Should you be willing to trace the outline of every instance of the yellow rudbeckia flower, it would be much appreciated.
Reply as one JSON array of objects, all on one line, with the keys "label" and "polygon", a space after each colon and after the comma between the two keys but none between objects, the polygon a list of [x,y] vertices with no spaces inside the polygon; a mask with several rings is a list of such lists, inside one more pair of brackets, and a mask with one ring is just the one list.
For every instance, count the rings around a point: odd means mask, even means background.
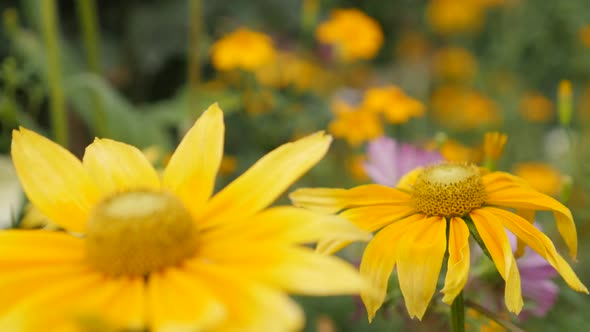
[{"label": "yellow rudbeckia flower", "polygon": [[9,230],[0,232],[0,331],[76,331],[91,327],[159,331],[197,330],[216,331],[290,331],[302,327],[303,312],[285,293],[324,295],[358,292],[362,283],[354,268],[337,258],[319,256],[300,244],[317,241],[331,232],[354,238],[368,236],[351,223],[298,208],[286,206],[267,208],[280,194],[324,156],[332,138],[319,132],[292,143],[286,144],[269,153],[233,182],[212,197],[215,180],[223,155],[224,122],[222,110],[215,104],[208,109],[188,132],[172,156],[161,178],[139,150],[126,144],[107,139],[97,139],[87,148],[82,162],[67,151],[44,137],[23,128],[13,133],[12,154],[18,176],[29,199],[44,214],[68,232]]},{"label": "yellow rudbeckia flower", "polygon": [[225,71],[237,69],[248,71],[253,71],[265,65],[272,63],[276,55],[276,51],[271,38],[263,33],[255,31],[242,27],[224,36],[213,44],[211,48],[211,60],[214,67],[221,71]]},{"label": "yellow rudbeckia flower", "polygon": [[[534,216],[534,210],[549,210],[554,212],[558,229],[570,250],[570,254],[575,258],[577,251],[577,238],[575,225],[570,210],[557,201],[534,190],[517,177],[501,172],[482,173],[479,168],[473,165],[456,163],[445,163],[409,172],[395,188],[372,184],[348,189],[306,188],[295,191],[290,196],[296,205],[328,213],[344,211],[339,214],[368,231],[380,230],[365,249],[360,268],[360,273],[370,279],[379,291],[367,291],[360,293],[371,320],[384,301],[390,275],[396,265],[401,290],[410,316],[422,318],[435,291],[445,253],[448,249],[448,266],[443,290],[443,302],[450,304],[462,290],[468,278],[470,250],[468,240],[470,232],[466,220],[473,224],[490,254],[500,274],[506,281],[505,302],[510,312],[519,313],[523,305],[521,293],[520,277],[513,253],[505,231],[507,229],[547,260],[561,275],[569,286],[578,291],[587,293],[587,289],[580,281],[566,261],[558,254],[551,240],[527,220],[504,208],[513,208],[530,218]],[[327,252],[338,250],[350,242],[334,240],[320,242],[318,250]]]}]

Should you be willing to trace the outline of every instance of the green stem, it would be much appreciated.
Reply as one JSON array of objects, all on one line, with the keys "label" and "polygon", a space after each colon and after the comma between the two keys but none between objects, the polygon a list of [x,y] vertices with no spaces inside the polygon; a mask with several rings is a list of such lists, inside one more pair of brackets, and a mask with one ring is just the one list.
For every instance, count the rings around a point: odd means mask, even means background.
[{"label": "green stem", "polygon": [[66,113],[61,73],[59,46],[59,42],[58,37],[55,0],[44,0],[39,2],[41,3],[41,18],[42,30],[46,46],[47,58],[47,75],[50,98],[50,110],[54,140],[66,148],[68,144],[68,134]]},{"label": "green stem", "polygon": [[[86,61],[90,71],[101,76],[102,68],[100,57],[100,41],[99,30],[97,20],[97,10],[95,0],[77,0],[78,15],[81,27],[86,57]],[[108,136],[107,130],[106,117],[104,113],[102,102],[98,95],[93,96],[94,108],[94,123],[97,136]]]},{"label": "green stem", "polygon": [[460,292],[456,297],[453,302],[451,306],[451,332],[465,332],[465,312],[463,296],[463,292]]},{"label": "green stem", "polygon": [[202,20],[202,0],[189,0],[189,7],[190,16],[189,21],[189,47],[188,51],[189,65],[188,71],[189,81],[189,112],[193,112],[196,111],[198,99],[198,90],[200,82],[200,43]]}]

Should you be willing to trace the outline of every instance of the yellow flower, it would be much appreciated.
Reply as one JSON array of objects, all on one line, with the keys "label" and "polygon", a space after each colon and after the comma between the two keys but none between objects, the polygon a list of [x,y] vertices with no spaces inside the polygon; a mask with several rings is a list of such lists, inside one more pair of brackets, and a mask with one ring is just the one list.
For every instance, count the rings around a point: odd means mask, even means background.
[{"label": "yellow flower", "polygon": [[362,12],[356,9],[339,9],[331,11],[331,16],[329,20],[319,25],[315,33],[317,39],[323,43],[333,45],[340,59],[346,62],[349,62],[360,59],[371,59],[377,54],[383,42],[383,34],[379,23],[374,19]]},{"label": "yellow flower", "polygon": [[437,32],[441,34],[451,34],[476,32],[481,29],[485,16],[485,7],[477,0],[431,0],[427,7],[427,17],[431,27]]},{"label": "yellow flower", "polygon": [[433,113],[437,120],[446,126],[458,130],[467,130],[476,129],[500,122],[501,118],[500,112],[495,102],[486,96],[476,91],[451,85],[446,85],[435,90],[431,98],[431,105]]},{"label": "yellow flower", "polygon": [[395,86],[385,86],[387,87],[371,88],[366,91],[364,97],[362,107],[368,110],[379,113],[383,113],[385,117],[390,123],[397,124],[404,123],[413,117],[421,117],[424,113],[424,106],[419,101],[408,96],[399,88]]},{"label": "yellow flower", "polygon": [[335,114],[335,118],[330,122],[328,127],[329,131],[334,137],[346,139],[349,144],[353,146],[358,146],[364,142],[378,137],[383,134],[383,126],[377,114],[371,111],[361,108],[356,109],[341,101],[335,101],[332,106],[333,113]]},{"label": "yellow flower", "polygon": [[454,140],[449,139],[444,141],[444,142],[440,148],[440,152],[446,161],[453,162],[460,162],[479,163],[482,159],[482,152],[479,148],[471,147],[467,146],[459,142]]},{"label": "yellow flower", "polygon": [[291,86],[299,91],[304,91],[319,86],[322,77],[321,68],[316,64],[296,54],[285,52],[281,52],[276,56],[274,61],[256,70],[256,78],[261,84],[277,88],[284,88]]},{"label": "yellow flower", "polygon": [[364,154],[358,154],[354,155],[347,160],[347,167],[354,180],[361,182],[367,181],[369,178],[364,168],[364,164],[367,158]]},{"label": "yellow flower", "polygon": [[501,156],[505,145],[507,140],[507,135],[499,132],[487,132],[484,137],[484,143],[483,148],[486,159],[493,161],[497,161]]},{"label": "yellow flower", "polygon": [[525,180],[532,188],[547,195],[554,196],[558,195],[562,187],[562,177],[559,171],[553,167],[547,164],[538,162],[529,162],[525,163],[521,163],[516,165],[513,170],[514,174]]},{"label": "yellow flower", "polygon": [[445,47],[437,51],[434,56],[434,68],[433,68],[435,75],[445,80],[464,81],[469,81],[473,79],[477,73],[478,69],[478,64],[476,58],[466,49],[459,47]]},{"label": "yellow flower", "polygon": [[579,38],[582,44],[586,47],[590,48],[590,25],[584,25],[579,31]]},{"label": "yellow flower", "polygon": [[98,326],[134,330],[167,331],[187,330],[226,331],[290,331],[301,327],[304,313],[288,296],[287,292],[321,295],[357,292],[362,282],[351,266],[335,258],[317,255],[302,245],[325,237],[330,229],[345,236],[358,237],[362,235],[354,225],[298,208],[285,206],[266,208],[288,187],[324,156],[330,144],[330,137],[320,132],[282,146],[269,153],[233,182],[212,197],[215,181],[223,153],[224,122],[222,110],[214,103],[196,122],[183,139],[160,178],[140,150],[126,144],[107,139],[97,139],[87,148],[82,162],[67,151],[44,137],[23,128],[13,132],[12,155],[18,176],[29,199],[44,214],[68,232],[14,230],[0,231],[0,331],[77,331]]},{"label": "yellow flower", "polygon": [[424,34],[419,32],[411,31],[403,34],[400,39],[396,46],[396,52],[402,59],[409,60],[418,60],[422,59],[429,53],[430,45],[428,38]]},{"label": "yellow flower", "polygon": [[[351,189],[307,188],[296,190],[289,196],[296,206],[304,207],[324,213],[338,213],[367,231],[379,231],[366,247],[360,267],[361,274],[370,279],[379,291],[363,291],[361,295],[371,321],[385,300],[389,276],[395,267],[408,313],[413,317],[422,318],[435,291],[445,253],[448,252],[447,270],[443,290],[443,301],[449,305],[462,290],[468,278],[470,255],[468,222],[473,225],[490,254],[499,273],[506,282],[505,293],[505,303],[510,312],[519,313],[523,306],[519,271],[505,229],[510,231],[544,258],[559,272],[569,286],[578,291],[588,293],[586,289],[565,260],[560,256],[549,238],[532,225],[530,221],[506,209],[516,209],[528,217],[534,217],[534,210],[548,210],[554,213],[559,231],[574,258],[577,253],[577,240],[576,229],[570,210],[554,199],[532,189],[521,179],[504,172],[489,172],[485,175],[477,166],[461,163],[445,163],[412,171],[400,180],[397,189],[374,184],[359,186]],[[332,252],[346,246],[349,241],[328,240],[318,243],[318,251]]]},{"label": "yellow flower", "polygon": [[213,66],[217,69],[223,71],[238,69],[252,71],[264,65],[272,62],[275,55],[275,50],[271,38],[262,33],[250,30],[246,28],[239,28],[220,39],[214,43],[211,49],[211,58]]},{"label": "yellow flower", "polygon": [[525,94],[520,103],[519,111],[526,120],[533,122],[545,122],[550,120],[554,113],[554,106],[552,102],[547,98],[541,94],[536,92],[530,92]]},{"label": "yellow flower", "polygon": [[238,161],[236,157],[234,156],[224,155],[221,162],[219,171],[220,175],[224,176],[228,176],[232,174],[236,171],[238,165]]}]

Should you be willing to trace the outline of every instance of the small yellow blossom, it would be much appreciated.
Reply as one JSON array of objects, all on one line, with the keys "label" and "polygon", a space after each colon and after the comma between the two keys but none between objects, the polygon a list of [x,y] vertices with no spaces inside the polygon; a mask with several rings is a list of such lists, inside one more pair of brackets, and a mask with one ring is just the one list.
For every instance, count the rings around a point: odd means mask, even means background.
[{"label": "small yellow blossom", "polygon": [[547,164],[539,162],[518,163],[514,168],[514,174],[524,179],[532,188],[547,195],[554,196],[558,195],[561,191],[563,179],[561,173],[555,168]]},{"label": "small yellow blossom", "polygon": [[211,58],[213,66],[218,70],[225,71],[237,69],[241,69],[247,71],[252,71],[264,65],[272,62],[275,56],[275,51],[272,40],[270,37],[262,33],[250,30],[246,28],[239,28],[216,41],[211,48]]},{"label": "small yellow blossom", "polygon": [[358,9],[337,9],[332,11],[329,20],[319,25],[315,33],[316,37],[320,42],[334,46],[338,57],[345,62],[349,62],[360,59],[370,59],[376,56],[383,42],[383,33],[378,22]]},{"label": "small yellow blossom", "polygon": [[385,119],[394,124],[406,123],[410,118],[423,116],[424,112],[424,105],[419,101],[406,95],[403,90],[395,86],[385,86],[387,87],[371,88],[366,91],[364,97],[362,107],[368,110],[378,113],[384,113]]},{"label": "small yellow blossom", "polygon": [[566,127],[570,125],[572,119],[573,105],[573,98],[572,85],[571,81],[567,80],[560,80],[558,88],[558,110],[559,120],[562,126]]},{"label": "small yellow blossom", "polygon": [[434,54],[433,65],[434,74],[438,77],[445,80],[460,81],[469,81],[473,79],[477,73],[478,69],[478,64],[476,59],[466,48],[452,46],[440,49]]},{"label": "small yellow blossom", "polygon": [[285,88],[291,86],[298,91],[303,91],[315,88],[322,84],[322,68],[318,65],[307,59],[294,53],[286,52],[280,52],[275,58],[273,62],[258,68],[255,73],[258,81],[263,85],[278,88]]},{"label": "small yellow blossom", "polygon": [[533,122],[544,122],[549,121],[552,117],[554,113],[554,106],[551,100],[550,100],[541,94],[537,92],[530,92],[525,94],[520,103],[519,110],[523,117],[527,120]]},{"label": "small yellow blossom", "polygon": [[424,58],[428,54],[430,47],[430,43],[427,37],[422,33],[413,31],[411,32],[407,32],[402,35],[396,46],[396,52],[399,57],[405,60],[419,60]]},{"label": "small yellow blossom", "polygon": [[482,27],[485,16],[485,7],[477,0],[431,0],[427,7],[427,18],[433,30],[441,34],[452,34],[478,32]]},{"label": "small yellow blossom", "polygon": [[496,162],[501,156],[505,145],[507,140],[507,135],[502,133],[496,132],[487,132],[484,137],[484,143],[483,147],[485,158]]},{"label": "small yellow blossom", "polygon": [[331,107],[335,117],[329,124],[329,132],[338,138],[344,138],[352,146],[358,146],[364,142],[378,137],[383,134],[383,125],[376,113],[362,108],[355,108],[342,101],[336,100]]},{"label": "small yellow blossom", "polygon": [[245,107],[248,114],[253,116],[265,113],[270,112],[274,109],[275,103],[274,95],[272,91],[268,89],[263,89],[258,91],[248,90],[244,92],[242,96]]},{"label": "small yellow blossom", "polygon": [[476,91],[451,85],[444,85],[433,92],[431,99],[431,105],[433,114],[438,121],[447,127],[459,130],[466,130],[475,129],[500,123],[501,118],[501,114],[495,102],[488,97]]},{"label": "small yellow blossom", "polygon": [[450,162],[468,162],[478,164],[482,159],[482,153],[481,149],[476,148],[467,146],[459,142],[454,140],[449,139],[444,141],[440,148],[440,152],[444,159]]},{"label": "small yellow blossom", "polygon": [[363,154],[357,154],[349,158],[347,162],[347,167],[354,180],[358,182],[363,182],[368,180],[369,178],[364,168],[364,164],[368,158]]},{"label": "small yellow blossom", "polygon": [[590,25],[584,25],[579,31],[579,38],[582,44],[586,47],[590,48]]},{"label": "small yellow blossom", "polygon": [[220,166],[219,172],[221,176],[228,176],[232,174],[236,171],[238,164],[238,160],[235,156],[231,156],[227,154],[223,156]]}]

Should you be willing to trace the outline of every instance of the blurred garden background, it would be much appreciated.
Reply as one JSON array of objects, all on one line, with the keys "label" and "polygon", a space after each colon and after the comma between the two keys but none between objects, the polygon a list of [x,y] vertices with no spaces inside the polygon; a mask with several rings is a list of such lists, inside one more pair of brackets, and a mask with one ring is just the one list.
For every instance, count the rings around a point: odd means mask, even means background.
[{"label": "blurred garden background", "polygon": [[[101,0],[3,0],[0,4],[2,22],[0,34],[0,227],[47,227],[42,217],[30,214],[9,159],[12,130],[21,125],[52,138],[79,156],[95,136],[112,138],[140,147],[154,164],[162,166],[186,130],[209,105],[216,101],[225,112],[226,142],[218,188],[231,181],[265,153],[286,142],[323,129],[335,136],[329,155],[295,186],[348,187],[362,183],[383,182],[369,166],[380,156],[368,153],[368,147],[383,141],[382,135],[453,162],[492,163],[497,170],[509,171],[525,179],[532,187],[563,202],[574,212],[581,252],[573,267],[585,284],[590,284],[590,5],[587,0],[396,0],[392,1],[284,0],[232,1],[168,0],[130,1]],[[485,257],[476,257],[465,295],[470,304],[467,317],[469,331],[502,331],[514,325],[528,331],[583,331],[590,328],[590,298],[565,287],[561,279],[553,278],[559,289],[524,301],[531,313],[517,317],[507,313],[502,300],[504,283],[493,269],[489,271]],[[370,326],[359,298],[346,297],[298,299],[307,311],[307,331],[435,331],[448,329],[448,308],[437,293],[423,322],[408,318],[396,281],[392,279],[388,301]],[[495,130],[508,136],[502,156],[492,156],[483,148],[484,134]],[[554,240],[560,252],[565,252],[551,215],[538,214],[538,224]],[[363,245],[353,245],[339,254],[358,264]],[[395,169],[402,169],[415,154],[397,149]]]}]

